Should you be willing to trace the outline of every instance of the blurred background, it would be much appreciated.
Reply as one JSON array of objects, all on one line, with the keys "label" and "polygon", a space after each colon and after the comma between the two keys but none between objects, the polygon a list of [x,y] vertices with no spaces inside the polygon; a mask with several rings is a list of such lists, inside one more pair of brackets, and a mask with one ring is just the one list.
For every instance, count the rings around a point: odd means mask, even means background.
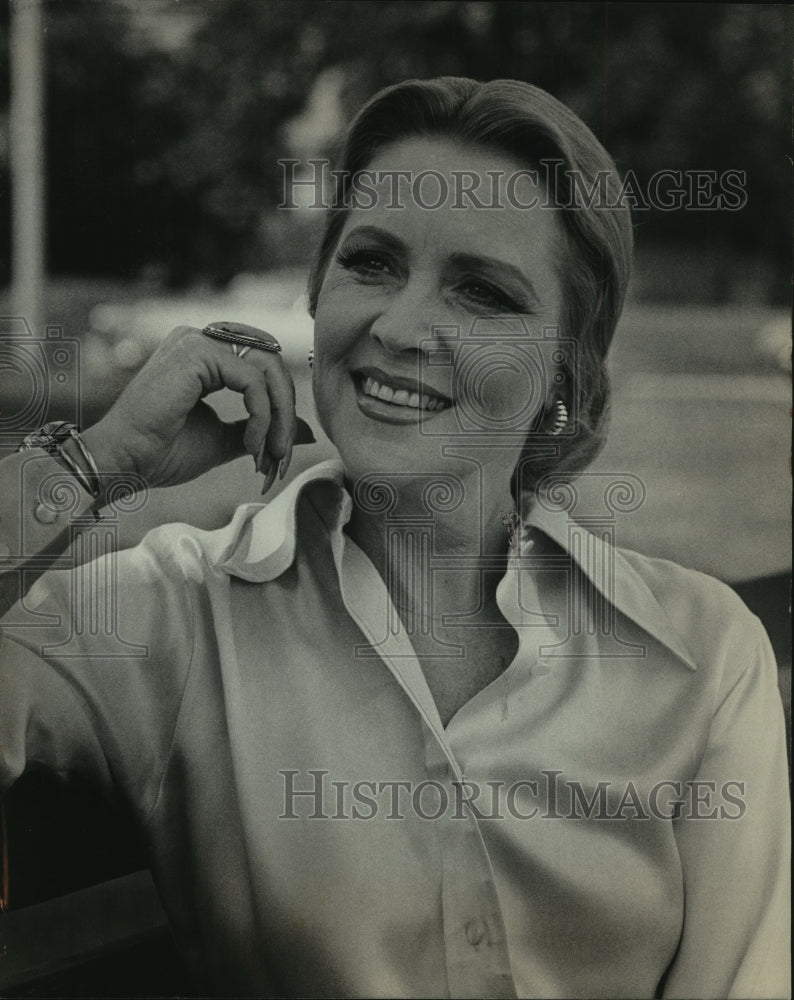
[{"label": "blurred background", "polygon": [[[644,480],[648,499],[616,526],[618,543],[689,565],[731,582],[766,622],[782,664],[782,685],[789,686],[790,496],[791,99],[792,7],[782,4],[490,2],[483,0],[349,2],[345,0],[51,0],[14,0],[0,9],[0,444],[9,449],[19,438],[36,377],[20,360],[27,342],[45,343],[48,414],[94,421],[172,325],[230,318],[266,328],[279,338],[298,385],[299,411],[317,430],[318,443],[297,450],[291,474],[333,453],[314,421],[305,358],[312,332],[303,297],[306,266],[323,217],[316,209],[282,210],[280,159],[327,156],[342,125],[372,91],[403,78],[455,74],[479,78],[516,77],[546,88],[577,111],[609,149],[621,170],[632,169],[642,187],[659,170],[743,171],[747,200],[739,211],[637,210],[635,279],[611,358],[614,389],[612,436],[594,471],[631,472]],[[149,526],[164,520],[186,520],[209,528],[224,523],[238,502],[260,498],[251,460],[241,460],[184,488],[158,491],[120,526],[122,544],[133,544]],[[243,415],[237,400],[221,395],[215,403],[229,417]],[[57,344],[65,344],[67,361],[58,370]]]}]

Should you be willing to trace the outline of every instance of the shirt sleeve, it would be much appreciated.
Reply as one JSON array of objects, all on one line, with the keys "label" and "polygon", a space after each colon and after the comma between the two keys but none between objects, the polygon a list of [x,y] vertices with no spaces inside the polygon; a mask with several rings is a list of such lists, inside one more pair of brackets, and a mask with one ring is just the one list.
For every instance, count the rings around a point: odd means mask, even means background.
[{"label": "shirt sleeve", "polygon": [[84,519],[93,520],[91,513],[93,499],[80,485],[79,481],[55,459],[40,448],[10,455],[0,461],[0,615],[6,613],[37,575],[47,568],[67,546],[70,540],[69,528]]},{"label": "shirt sleeve", "polygon": [[678,846],[683,869],[685,908],[682,936],[677,955],[666,977],[663,997],[776,998],[790,996],[790,918],[788,774],[784,723],[774,654],[759,620],[750,618],[749,634],[737,639],[734,650],[740,670],[726,677],[712,721],[708,743],[695,778],[688,786],[681,816],[676,822]]},{"label": "shirt sleeve", "polygon": [[[140,814],[145,814],[156,799],[192,658],[194,628],[190,585],[178,559],[179,541],[172,528],[154,529],[135,549],[107,553],[68,569],[49,570],[0,621],[0,789],[6,788],[34,763],[66,776],[78,773],[122,793]],[[101,542],[101,523],[90,537]]]}]

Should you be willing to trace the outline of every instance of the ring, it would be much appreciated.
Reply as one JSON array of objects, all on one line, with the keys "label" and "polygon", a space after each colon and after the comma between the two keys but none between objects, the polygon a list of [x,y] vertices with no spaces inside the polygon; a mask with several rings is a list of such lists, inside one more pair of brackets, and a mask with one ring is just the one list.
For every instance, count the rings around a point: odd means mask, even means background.
[{"label": "ring", "polygon": [[230,343],[235,354],[242,358],[247,351],[253,348],[268,351],[274,353],[280,353],[282,349],[277,340],[270,333],[246,324],[219,321],[211,323],[204,327],[201,332],[209,337]]}]

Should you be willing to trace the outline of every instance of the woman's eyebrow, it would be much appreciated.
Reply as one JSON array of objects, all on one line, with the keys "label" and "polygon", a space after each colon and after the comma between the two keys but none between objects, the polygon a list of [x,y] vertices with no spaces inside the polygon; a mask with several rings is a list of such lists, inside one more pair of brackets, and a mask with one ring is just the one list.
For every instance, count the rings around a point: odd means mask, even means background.
[{"label": "woman's eyebrow", "polygon": [[532,304],[539,305],[540,299],[529,277],[517,267],[503,260],[483,255],[463,253],[453,253],[450,259],[455,266],[488,272],[494,276],[506,279],[523,289],[530,299]]},{"label": "woman's eyebrow", "polygon": [[391,232],[372,225],[360,225],[353,228],[344,235],[341,241],[342,246],[351,239],[356,238],[372,239],[376,241],[382,246],[395,252],[405,252],[405,244]]}]

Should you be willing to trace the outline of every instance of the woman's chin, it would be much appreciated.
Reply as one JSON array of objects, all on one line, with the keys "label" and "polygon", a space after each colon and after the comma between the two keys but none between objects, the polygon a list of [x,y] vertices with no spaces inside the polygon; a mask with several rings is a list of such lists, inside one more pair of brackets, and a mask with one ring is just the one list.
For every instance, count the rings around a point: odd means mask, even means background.
[{"label": "woman's chin", "polygon": [[338,409],[329,423],[330,437],[337,449],[348,472],[357,477],[375,473],[394,473],[403,475],[407,472],[427,473],[445,464],[442,452],[443,446],[454,434],[444,435],[444,423],[451,418],[447,412],[425,412],[375,399],[355,399],[344,410]]},{"label": "woman's chin", "polygon": [[367,436],[361,435],[358,440],[346,442],[344,446],[337,448],[348,475],[355,479],[371,476],[382,476],[385,480],[392,476],[402,478],[412,475],[423,476],[430,472],[444,471],[438,442],[431,442],[416,433],[408,439],[385,441],[378,435]]}]

